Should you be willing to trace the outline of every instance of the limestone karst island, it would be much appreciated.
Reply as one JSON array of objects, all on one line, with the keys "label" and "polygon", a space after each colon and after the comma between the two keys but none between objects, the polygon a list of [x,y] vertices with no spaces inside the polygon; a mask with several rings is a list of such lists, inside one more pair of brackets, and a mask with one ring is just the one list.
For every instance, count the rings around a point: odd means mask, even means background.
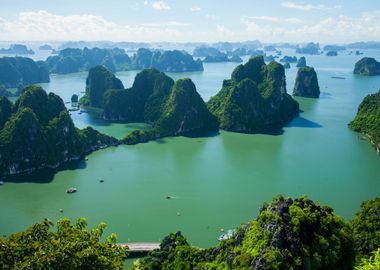
[{"label": "limestone karst island", "polygon": [[380,2],[375,0],[314,0],[241,0],[236,2],[204,0],[181,1],[177,0],[84,1],[64,0],[2,0],[0,12],[0,270],[332,270],[380,270]]}]

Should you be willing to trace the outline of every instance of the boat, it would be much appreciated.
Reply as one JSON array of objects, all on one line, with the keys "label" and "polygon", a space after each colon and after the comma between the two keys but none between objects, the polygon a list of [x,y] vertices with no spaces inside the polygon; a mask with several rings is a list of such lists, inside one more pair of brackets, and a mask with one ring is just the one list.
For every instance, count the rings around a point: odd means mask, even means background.
[{"label": "boat", "polygon": [[102,183],[105,181],[102,179],[100,179],[99,182]]},{"label": "boat", "polygon": [[232,238],[235,234],[235,230],[233,230],[229,229],[231,230],[226,230],[228,231],[220,235],[217,239],[219,241],[227,240]]},{"label": "boat", "polygon": [[172,197],[168,195],[167,194],[166,199],[171,199]]},{"label": "boat", "polygon": [[0,181],[0,185],[4,185],[4,182],[2,181]]},{"label": "boat", "polygon": [[345,77],[337,76],[333,76],[330,78],[335,79],[347,79]]},{"label": "boat", "polygon": [[73,187],[70,187],[70,188],[66,190],[66,193],[70,194],[73,193],[77,192],[77,189]]}]

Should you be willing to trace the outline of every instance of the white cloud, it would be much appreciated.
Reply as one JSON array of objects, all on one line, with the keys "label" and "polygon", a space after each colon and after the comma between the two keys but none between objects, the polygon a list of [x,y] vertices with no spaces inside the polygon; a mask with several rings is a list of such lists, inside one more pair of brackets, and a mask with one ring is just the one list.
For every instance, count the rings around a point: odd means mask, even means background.
[{"label": "white cloud", "polygon": [[152,8],[158,10],[170,10],[171,8],[168,4],[163,1],[156,1],[152,3]]},{"label": "white cloud", "polygon": [[299,4],[292,2],[284,2],[280,4],[282,5],[281,6],[292,9],[302,10],[302,11],[321,10],[329,10],[338,9],[342,7],[340,5],[332,6],[328,6],[321,4],[317,5],[307,4]]},{"label": "white cloud", "polygon": [[[251,35],[251,37],[260,39],[264,41],[288,41],[301,42],[313,40],[321,42],[331,42],[342,43],[363,40],[380,40],[380,10],[360,14],[358,17],[339,16],[335,18],[329,17],[315,23],[305,24],[299,26],[287,27],[283,25],[274,25],[262,24],[248,16],[241,16],[241,22],[246,26],[246,32]],[[289,18],[291,21],[296,22],[293,18]]]},{"label": "white cloud", "polygon": [[201,7],[195,6],[193,7],[192,8],[191,6],[190,11],[195,12],[201,11],[203,9]]}]

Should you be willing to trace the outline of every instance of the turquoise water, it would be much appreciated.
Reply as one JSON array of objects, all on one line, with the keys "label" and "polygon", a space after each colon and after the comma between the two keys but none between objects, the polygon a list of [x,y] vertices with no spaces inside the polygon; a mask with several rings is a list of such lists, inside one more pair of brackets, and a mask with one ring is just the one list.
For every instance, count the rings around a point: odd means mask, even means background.
[{"label": "turquoise water", "polygon": [[[337,213],[347,219],[351,219],[363,201],[380,195],[380,158],[368,142],[359,139],[359,135],[349,130],[346,125],[355,116],[357,108],[363,97],[380,89],[380,77],[362,77],[351,74],[354,64],[360,57],[343,54],[337,57],[315,56],[306,56],[308,64],[316,68],[322,93],[320,100],[298,98],[303,113],[284,128],[284,133],[278,136],[237,134],[223,131],[217,136],[206,138],[169,138],[145,144],[104,149],[89,155],[87,161],[83,161],[50,177],[43,173],[34,176],[31,183],[26,183],[31,177],[20,176],[13,182],[0,186],[0,234],[6,234],[25,229],[28,225],[45,217],[55,220],[65,216],[72,218],[86,217],[91,227],[104,220],[109,226],[108,233],[117,232],[120,242],[131,241],[158,241],[169,232],[181,230],[192,244],[203,247],[215,244],[221,228],[233,228],[256,217],[260,205],[278,194],[293,196],[307,195],[323,204],[331,205]],[[192,78],[203,98],[207,100],[219,90],[223,79],[228,78],[236,64],[222,63],[218,64],[206,64],[204,73],[169,74],[175,78],[184,77]],[[49,84],[43,84],[45,89],[59,94],[65,101],[69,101],[73,93],[84,91],[86,72],[67,75],[53,75]],[[72,116],[78,128],[90,125],[105,133],[121,138],[129,131],[141,127],[141,124],[111,124],[90,114],[73,112]],[[131,85],[136,71],[117,74],[127,88]],[[286,73],[289,93],[294,85],[296,70],[293,65]],[[71,186],[79,188],[77,193],[69,195],[64,191]],[[374,56],[379,60],[379,51],[366,51],[365,56]],[[343,76],[344,80],[331,79],[331,76]],[[166,195],[174,196],[169,200],[165,199]],[[104,179],[105,183],[99,183],[100,178]]]}]

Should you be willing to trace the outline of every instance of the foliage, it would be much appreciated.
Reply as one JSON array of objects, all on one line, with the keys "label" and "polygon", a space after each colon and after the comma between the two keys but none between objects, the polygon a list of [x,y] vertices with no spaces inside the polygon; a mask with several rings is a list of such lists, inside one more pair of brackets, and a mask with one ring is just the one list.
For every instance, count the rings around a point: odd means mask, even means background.
[{"label": "foliage", "polygon": [[152,68],[157,69],[164,72],[184,72],[203,71],[203,63],[199,60],[194,60],[193,57],[186,52],[177,50],[169,51],[152,51],[148,49],[144,48],[140,48],[137,52],[132,59],[132,65],[134,69],[148,69]]},{"label": "foliage", "polygon": [[221,241],[217,247],[206,249],[198,249],[190,246],[180,233],[171,234],[163,240],[160,249],[149,253],[147,257],[135,264],[134,269],[216,269],[297,269],[302,270],[327,269],[352,269],[354,257],[352,233],[348,225],[339,217],[335,215],[330,207],[320,205],[304,197],[295,199],[281,197],[273,198],[272,204],[265,204],[261,207],[259,215],[256,220],[244,225],[237,229],[232,238]]},{"label": "foliage", "polygon": [[240,65],[234,69],[231,76],[231,80],[225,80],[222,88],[217,95],[211,98],[207,105],[209,110],[220,120],[220,128],[231,131],[248,133],[265,132],[269,132],[280,127],[286,122],[290,121],[294,116],[298,114],[299,106],[286,92],[285,77],[285,72],[283,66],[275,62],[266,65],[262,56],[258,56],[250,59],[245,65]]},{"label": "foliage", "polygon": [[318,98],[320,94],[320,90],[318,81],[317,74],[314,69],[314,68],[306,66],[298,69],[296,80],[293,92],[293,95],[298,96],[313,98]]},{"label": "foliage", "polygon": [[68,48],[67,49],[61,50],[57,56],[51,56],[47,58],[46,63],[48,68],[51,73],[65,74],[70,73],[81,71],[86,71],[98,65],[102,65],[113,72],[118,71],[131,69],[131,60],[124,50],[116,48],[112,49],[108,49],[92,48],[93,49],[86,48],[82,49]]},{"label": "foliage", "polygon": [[61,99],[56,95],[52,93],[47,94],[41,87],[35,86],[29,86],[23,90],[22,94],[13,106],[7,101],[2,98],[0,103],[1,107],[0,115],[2,123],[0,131],[0,175],[14,174],[33,171],[42,168],[50,167],[54,168],[65,162],[75,159],[77,159],[90,152],[100,148],[119,143],[116,139],[103,135],[90,128],[80,130],[75,127]]},{"label": "foliage", "polygon": [[[168,97],[164,100],[165,102],[159,107],[160,109],[157,120],[153,122],[153,129],[146,131],[135,131],[130,134],[124,139],[124,143],[133,144],[140,142],[145,142],[154,139],[167,136],[177,136],[182,135],[195,136],[206,135],[211,132],[216,132],[218,129],[218,122],[215,116],[210,113],[201,97],[197,92],[194,83],[189,79],[179,79],[171,89]],[[145,109],[148,107],[145,104]]]},{"label": "foliage", "polygon": [[354,74],[358,74],[366,76],[369,76],[380,75],[380,63],[373,58],[365,57],[364,57],[355,64],[354,70]]},{"label": "foliage", "polygon": [[368,258],[363,258],[359,266],[355,267],[355,270],[380,270],[380,248],[379,248],[371,254],[373,255]]},{"label": "foliage", "polygon": [[50,81],[48,71],[45,65],[41,60],[36,62],[29,58],[21,57],[2,57],[0,60],[0,85],[3,85],[7,88],[21,88],[26,86],[30,84],[48,82]]},{"label": "foliage", "polygon": [[107,90],[112,89],[123,89],[124,87],[121,81],[111,72],[103,66],[99,65],[90,69],[86,81],[86,95],[88,96],[91,106],[96,107],[102,107],[104,103],[103,100],[104,94]]},{"label": "foliage", "polygon": [[355,241],[355,249],[357,257],[357,262],[363,257],[369,258],[368,257],[371,251],[375,250],[380,247],[380,196],[371,200],[362,203],[360,210],[352,221],[351,224]]},{"label": "foliage", "polygon": [[34,224],[25,231],[11,235],[7,238],[0,238],[0,264],[4,270],[7,269],[122,269],[124,260],[128,254],[128,250],[116,245],[116,238],[115,234],[111,234],[103,243],[100,239],[106,226],[103,222],[91,230],[86,230],[87,222],[83,219],[79,219],[73,224],[67,219],[63,219],[58,221],[56,230],[52,230],[53,222],[46,220],[40,223]]},{"label": "foliage", "polygon": [[377,93],[366,96],[358,107],[358,111],[356,116],[353,121],[349,123],[349,126],[352,130],[366,134],[369,138],[372,144],[374,145],[378,152],[380,152],[380,90]]},{"label": "foliage", "polygon": [[115,120],[122,120],[126,122],[142,122],[153,123],[159,118],[162,112],[164,104],[169,95],[170,90],[174,83],[174,81],[163,73],[153,69],[146,69],[137,74],[132,87],[125,90],[111,90],[106,93],[104,99],[104,114],[106,119]]}]

